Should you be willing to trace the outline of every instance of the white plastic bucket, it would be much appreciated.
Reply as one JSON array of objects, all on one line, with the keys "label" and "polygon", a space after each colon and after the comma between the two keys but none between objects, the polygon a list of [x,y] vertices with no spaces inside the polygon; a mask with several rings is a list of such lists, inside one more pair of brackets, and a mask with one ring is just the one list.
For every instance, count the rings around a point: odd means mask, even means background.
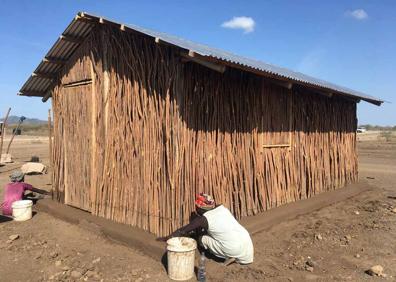
[{"label": "white plastic bucket", "polygon": [[32,218],[32,208],[33,202],[30,200],[19,200],[21,201],[16,201],[13,203],[12,204],[12,214],[15,221],[24,221],[28,220]]},{"label": "white plastic bucket", "polygon": [[169,279],[181,281],[184,280],[188,280],[194,277],[195,251],[197,247],[197,244],[195,240],[190,238],[184,237],[175,237],[167,240],[167,255],[168,273]]}]

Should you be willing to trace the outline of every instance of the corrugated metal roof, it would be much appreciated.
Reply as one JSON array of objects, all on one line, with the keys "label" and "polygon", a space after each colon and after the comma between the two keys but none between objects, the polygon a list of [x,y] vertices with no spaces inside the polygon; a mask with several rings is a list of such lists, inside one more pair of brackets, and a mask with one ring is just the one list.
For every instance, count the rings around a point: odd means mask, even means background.
[{"label": "corrugated metal roof", "polygon": [[195,43],[178,37],[132,25],[124,25],[110,20],[85,13],[79,13],[72,21],[52,47],[44,59],[39,65],[34,72],[37,75],[32,75],[25,83],[21,89],[19,95],[44,97],[48,91],[52,89],[53,85],[50,78],[46,77],[49,74],[56,75],[62,68],[61,62],[67,61],[79,46],[79,42],[69,38],[79,39],[83,39],[88,36],[94,25],[98,23],[109,24],[128,30],[136,31],[156,39],[197,54],[202,58],[222,64],[227,64],[228,66],[237,67],[247,71],[254,72],[271,78],[302,85],[324,91],[341,95],[348,96],[357,100],[363,100],[380,106],[382,100],[348,88],[344,87],[294,71],[256,60],[247,58],[201,44]]}]

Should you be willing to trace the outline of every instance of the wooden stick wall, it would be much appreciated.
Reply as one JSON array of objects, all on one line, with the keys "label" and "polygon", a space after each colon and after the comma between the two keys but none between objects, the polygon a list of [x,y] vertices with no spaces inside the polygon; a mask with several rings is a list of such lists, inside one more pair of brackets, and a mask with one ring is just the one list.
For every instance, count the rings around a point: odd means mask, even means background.
[{"label": "wooden stick wall", "polygon": [[80,81],[92,79],[91,68],[91,60],[89,54],[89,46],[85,44],[73,57],[65,67],[64,72],[61,76],[59,85],[54,89],[52,103],[53,103],[54,125],[54,140],[52,150],[53,182],[55,194],[55,198],[60,201],[86,210],[90,210],[91,175],[92,145],[91,135],[92,129],[92,113],[91,96],[92,85],[88,84],[83,84],[76,87],[70,87],[69,84]]},{"label": "wooden stick wall", "polygon": [[[54,92],[54,179],[59,191],[58,200],[63,201],[72,190],[76,194],[89,190],[89,197],[80,197],[73,204],[100,216],[142,228],[158,235],[166,235],[187,222],[194,207],[194,198],[197,192],[211,193],[217,202],[226,205],[237,218],[257,213],[279,205],[313,196],[321,192],[335,189],[357,180],[356,130],[356,103],[337,97],[330,98],[302,90],[290,90],[271,83],[256,75],[229,68],[222,74],[193,63],[182,63],[177,48],[154,43],[154,39],[137,34],[129,34],[106,26],[102,26],[92,33],[65,71],[63,80],[93,79],[93,85],[79,88],[73,98],[59,85]],[[77,160],[82,167],[73,171],[73,179],[67,176],[72,160],[75,165]],[[264,148],[269,144],[284,144],[292,140],[291,148],[284,147]],[[81,131],[72,130],[77,120],[84,121]],[[72,150],[71,141],[80,145]],[[76,103],[84,104],[76,108]],[[72,154],[76,160],[69,159]]]}]

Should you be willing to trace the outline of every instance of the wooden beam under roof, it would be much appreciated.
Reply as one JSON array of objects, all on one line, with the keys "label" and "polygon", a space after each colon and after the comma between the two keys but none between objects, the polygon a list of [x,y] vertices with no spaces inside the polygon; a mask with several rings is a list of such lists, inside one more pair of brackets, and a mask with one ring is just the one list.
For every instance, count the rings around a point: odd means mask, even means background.
[{"label": "wooden beam under roof", "polygon": [[43,60],[43,62],[51,63],[53,64],[62,65],[66,64],[66,60],[62,59],[55,58],[51,57],[45,57]]},{"label": "wooden beam under roof", "polygon": [[52,98],[52,94],[53,90],[57,84],[58,83],[57,81],[53,81],[51,85],[46,89],[48,89],[44,94],[42,100],[42,102],[46,102],[51,96]]},{"label": "wooden beam under roof", "polygon": [[44,98],[42,98],[42,102],[46,102],[51,96],[52,98],[52,90],[47,91],[42,97]]},{"label": "wooden beam under roof", "polygon": [[43,78],[50,79],[52,80],[56,78],[56,76],[55,75],[51,73],[47,73],[33,72],[32,75],[32,77],[38,77]]},{"label": "wooden beam under roof", "polygon": [[62,40],[73,43],[79,44],[85,39],[82,37],[78,37],[67,35],[61,35],[59,38]]},{"label": "wooden beam under roof", "polygon": [[201,65],[211,69],[218,72],[223,73],[225,72],[226,68],[224,65],[210,62],[204,59],[200,58],[200,56],[194,52],[190,50],[187,54],[182,53],[180,54],[184,61],[187,62],[194,62]]},{"label": "wooden beam under roof", "polygon": [[285,81],[269,78],[262,76],[263,78],[266,82],[274,84],[287,89],[290,90],[293,88],[293,84],[294,83]]}]

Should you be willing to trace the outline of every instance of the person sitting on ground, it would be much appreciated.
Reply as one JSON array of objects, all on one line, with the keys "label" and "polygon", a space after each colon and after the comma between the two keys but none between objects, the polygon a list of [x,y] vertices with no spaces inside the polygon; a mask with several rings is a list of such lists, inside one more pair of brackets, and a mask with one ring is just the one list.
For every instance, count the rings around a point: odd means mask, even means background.
[{"label": "person sitting on ground", "polygon": [[158,238],[158,240],[165,241],[173,237],[187,236],[194,232],[204,229],[205,235],[199,237],[198,241],[199,245],[217,257],[225,259],[225,265],[228,265],[235,261],[241,264],[249,264],[253,262],[254,252],[253,243],[247,230],[241,225],[238,222],[227,208],[222,205],[215,205],[215,202],[211,196],[203,193],[197,196],[195,203],[197,216],[187,225],[177,230],[167,237]]},{"label": "person sitting on ground", "polygon": [[26,190],[46,195],[51,193],[44,190],[35,188],[31,185],[24,182],[24,174],[20,171],[14,171],[10,176],[11,183],[6,184],[4,191],[4,195],[3,199],[4,199],[1,205],[2,209],[2,215],[12,215],[12,204],[16,201],[24,199],[24,194]]}]

